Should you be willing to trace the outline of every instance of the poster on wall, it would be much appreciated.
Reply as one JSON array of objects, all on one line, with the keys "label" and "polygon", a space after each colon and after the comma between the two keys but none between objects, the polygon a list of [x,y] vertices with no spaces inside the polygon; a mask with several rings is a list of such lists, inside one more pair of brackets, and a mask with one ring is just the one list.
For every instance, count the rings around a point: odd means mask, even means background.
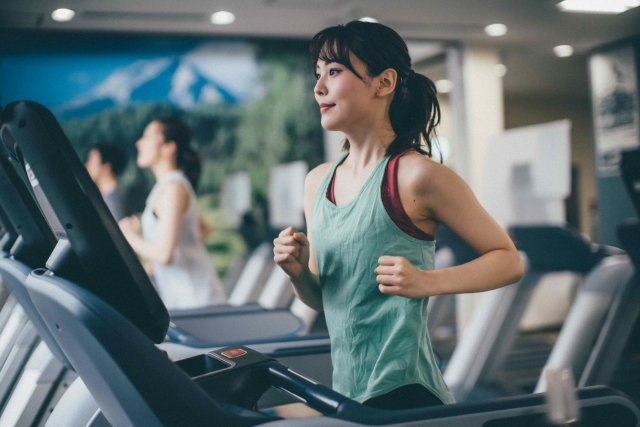
[{"label": "poster on wall", "polygon": [[594,54],[590,57],[589,66],[591,78],[591,87],[597,174],[600,177],[619,176],[619,164],[621,151],[631,149],[640,145],[640,118],[638,94],[638,86],[634,46],[629,46],[601,53]]},{"label": "poster on wall", "polygon": [[[307,41],[236,38],[184,37],[130,35],[85,35],[81,37],[69,34],[34,36],[16,34],[0,37],[0,101],[3,106],[18,99],[39,102],[52,111],[81,158],[98,142],[110,142],[123,148],[129,156],[129,171],[133,169],[136,152],[135,144],[150,121],[160,117],[177,116],[186,122],[192,133],[192,145],[200,154],[203,166],[198,191],[200,195],[210,195],[218,201],[225,178],[239,172],[250,173],[252,194],[267,195],[268,179],[272,166],[301,159],[314,167],[324,159],[323,138],[319,111],[313,95],[315,80],[309,58]],[[125,174],[121,182],[133,192],[141,174]],[[135,200],[144,202],[146,195],[143,191]]]}]

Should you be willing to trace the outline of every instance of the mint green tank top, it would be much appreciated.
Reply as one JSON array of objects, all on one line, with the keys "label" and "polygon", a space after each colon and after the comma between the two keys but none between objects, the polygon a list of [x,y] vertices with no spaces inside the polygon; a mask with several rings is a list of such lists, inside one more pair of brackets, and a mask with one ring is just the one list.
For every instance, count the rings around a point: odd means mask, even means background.
[{"label": "mint green tank top", "polygon": [[359,402],[384,394],[404,385],[421,384],[446,403],[455,402],[437,366],[427,331],[427,299],[413,299],[397,296],[384,295],[379,291],[374,270],[378,265],[379,256],[403,256],[419,269],[430,270],[434,268],[435,242],[418,240],[401,231],[387,214],[381,199],[381,186],[389,156],[382,159],[355,198],[345,205],[337,206],[327,199],[326,193],[336,168],[346,158],[348,152],[335,163],[321,184],[314,198],[312,236],[322,290],[323,305],[331,343],[331,354],[333,366],[333,389]]}]

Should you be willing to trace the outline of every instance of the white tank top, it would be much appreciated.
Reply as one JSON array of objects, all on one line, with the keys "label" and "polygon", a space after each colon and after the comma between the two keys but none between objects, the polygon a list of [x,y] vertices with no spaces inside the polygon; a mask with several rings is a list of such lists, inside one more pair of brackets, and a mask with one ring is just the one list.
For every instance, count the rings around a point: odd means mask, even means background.
[{"label": "white tank top", "polygon": [[199,222],[196,196],[190,183],[182,171],[173,171],[166,174],[154,185],[146,201],[146,205],[141,220],[144,239],[151,243],[156,243],[162,231],[159,227],[159,220],[154,212],[159,196],[167,185],[174,182],[183,186],[187,191],[189,199],[188,206],[181,223],[176,247],[175,247],[171,263],[165,265],[153,262],[153,281],[160,296],[168,309],[184,309],[215,304],[222,304],[226,302],[226,297],[222,284],[214,267],[211,263],[205,248],[199,237]]}]

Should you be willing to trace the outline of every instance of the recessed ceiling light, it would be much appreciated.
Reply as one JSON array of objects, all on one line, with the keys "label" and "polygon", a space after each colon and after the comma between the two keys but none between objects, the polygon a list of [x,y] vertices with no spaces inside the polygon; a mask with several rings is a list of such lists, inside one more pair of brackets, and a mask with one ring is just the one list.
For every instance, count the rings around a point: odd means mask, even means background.
[{"label": "recessed ceiling light", "polygon": [[65,8],[61,8],[54,10],[51,15],[51,16],[54,21],[61,22],[65,22],[69,21],[73,19],[75,15],[75,11]]},{"label": "recessed ceiling light", "polygon": [[378,23],[379,21],[376,19],[372,17],[363,17],[359,19],[359,21],[366,22]]},{"label": "recessed ceiling light", "polygon": [[574,50],[572,46],[568,45],[558,45],[553,48],[554,54],[558,57],[567,57],[571,56],[574,52]]},{"label": "recessed ceiling light", "polygon": [[447,94],[445,93],[450,93],[453,88],[453,84],[450,80],[446,79],[442,79],[435,82],[436,89],[438,93]]},{"label": "recessed ceiling light", "polygon": [[492,24],[485,27],[485,33],[490,36],[493,37],[497,37],[504,36],[507,32],[507,26],[503,24],[499,23],[495,23],[497,24]]},{"label": "recessed ceiling light", "polygon": [[632,8],[640,6],[640,0],[565,0],[557,4],[558,8],[563,11],[570,12],[594,13],[609,14],[616,14],[621,13]]},{"label": "recessed ceiling light", "polygon": [[211,14],[211,23],[218,25],[226,25],[230,24],[234,22],[236,18],[234,14],[230,12],[226,11],[219,11]]},{"label": "recessed ceiling light", "polygon": [[503,64],[499,63],[501,64],[496,64],[493,69],[494,73],[499,77],[503,77],[506,75],[507,71],[507,67]]}]

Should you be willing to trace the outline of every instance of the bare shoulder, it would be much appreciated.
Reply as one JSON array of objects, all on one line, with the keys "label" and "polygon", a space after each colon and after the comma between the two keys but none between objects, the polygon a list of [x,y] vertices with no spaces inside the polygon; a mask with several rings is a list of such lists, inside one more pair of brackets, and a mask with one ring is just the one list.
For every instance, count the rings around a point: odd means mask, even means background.
[{"label": "bare shoulder", "polygon": [[326,175],[334,164],[336,162],[327,162],[317,166],[313,169],[307,174],[307,179],[316,180],[322,180]]},{"label": "bare shoulder", "polygon": [[[335,162],[327,162],[316,167],[307,174],[305,181],[304,198],[305,212],[307,224],[307,234],[309,239],[311,239],[311,229],[313,210],[313,202],[316,196],[316,194],[324,178],[329,172],[334,163]],[[312,260],[312,264],[316,261]]]},{"label": "bare shoulder", "polygon": [[441,184],[454,180],[457,175],[449,168],[432,159],[427,156],[414,151],[411,151],[402,156],[399,161],[398,173],[399,185],[412,191],[412,193],[424,193],[432,191]]},{"label": "bare shoulder", "polygon": [[189,203],[189,194],[184,186],[177,182],[170,182],[162,190],[157,200],[155,210],[157,215],[160,217],[166,212],[183,212],[186,210]]},{"label": "bare shoulder", "polygon": [[164,199],[169,198],[173,200],[177,199],[180,200],[188,200],[189,195],[187,190],[184,185],[178,182],[170,182],[163,188],[160,194],[160,199]]},{"label": "bare shoulder", "polygon": [[313,169],[307,174],[305,182],[305,188],[310,192],[314,194],[320,185],[322,181],[326,176],[329,172],[334,163],[335,162],[328,162],[321,164]]}]

